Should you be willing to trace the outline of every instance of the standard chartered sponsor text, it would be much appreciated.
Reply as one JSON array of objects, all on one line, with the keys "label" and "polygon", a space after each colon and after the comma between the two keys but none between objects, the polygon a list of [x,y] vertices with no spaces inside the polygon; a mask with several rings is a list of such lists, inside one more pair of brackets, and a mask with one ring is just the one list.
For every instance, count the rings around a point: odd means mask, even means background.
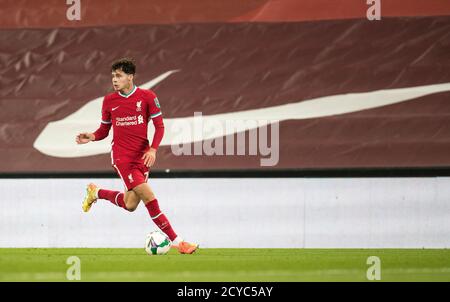
[{"label": "standard chartered sponsor text", "polygon": [[128,116],[124,117],[117,117],[116,120],[116,126],[126,126],[137,125],[137,117],[135,116]]}]

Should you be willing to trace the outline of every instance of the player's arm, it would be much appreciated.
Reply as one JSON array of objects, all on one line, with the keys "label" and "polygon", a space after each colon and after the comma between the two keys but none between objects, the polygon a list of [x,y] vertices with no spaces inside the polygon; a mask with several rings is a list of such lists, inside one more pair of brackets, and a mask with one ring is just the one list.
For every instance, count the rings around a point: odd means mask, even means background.
[{"label": "player's arm", "polygon": [[147,167],[151,167],[154,163],[156,159],[156,152],[163,137],[164,133],[164,126],[163,119],[161,115],[157,116],[159,117],[152,118],[152,121],[155,128],[155,132],[153,138],[149,151],[146,152],[142,158],[144,159],[144,163]]},{"label": "player's arm", "polygon": [[93,133],[86,132],[78,134],[76,137],[76,140],[77,144],[83,144],[87,143],[91,141],[98,141],[103,139],[107,137],[111,128],[112,123],[111,122],[111,116],[105,105],[105,99],[103,100],[102,111],[102,120],[100,125],[98,129]]},{"label": "player's arm", "polygon": [[162,115],[157,116],[159,117],[153,118],[152,117],[152,121],[155,128],[155,131],[152,142],[150,146],[150,149],[157,150],[161,142],[164,135],[164,125]]},{"label": "player's arm", "polygon": [[164,135],[164,125],[159,103],[157,97],[151,92],[151,99],[149,105],[149,113],[153,123],[155,130],[151,145],[149,150],[144,154],[142,158],[144,159],[144,164],[149,167],[153,165],[156,159],[156,152],[161,142]]}]

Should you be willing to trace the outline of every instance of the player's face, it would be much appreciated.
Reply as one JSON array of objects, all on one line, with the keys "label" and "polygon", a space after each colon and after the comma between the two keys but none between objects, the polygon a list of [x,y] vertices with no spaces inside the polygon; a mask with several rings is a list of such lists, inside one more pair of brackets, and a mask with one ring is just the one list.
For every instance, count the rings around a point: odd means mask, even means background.
[{"label": "player's face", "polygon": [[119,91],[125,89],[130,89],[132,85],[132,83],[133,75],[127,74],[120,69],[119,69],[112,71],[112,81],[113,87],[115,91]]}]

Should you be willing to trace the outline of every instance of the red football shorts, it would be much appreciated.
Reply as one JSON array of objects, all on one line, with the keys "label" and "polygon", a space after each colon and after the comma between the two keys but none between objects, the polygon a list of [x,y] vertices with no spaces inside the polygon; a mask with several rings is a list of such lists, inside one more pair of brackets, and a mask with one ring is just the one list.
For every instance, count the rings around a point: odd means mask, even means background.
[{"label": "red football shorts", "polygon": [[116,161],[113,165],[113,167],[116,171],[119,176],[122,180],[127,191],[131,190],[135,187],[139,185],[148,181],[149,171],[148,167],[142,163],[134,162],[122,162]]}]

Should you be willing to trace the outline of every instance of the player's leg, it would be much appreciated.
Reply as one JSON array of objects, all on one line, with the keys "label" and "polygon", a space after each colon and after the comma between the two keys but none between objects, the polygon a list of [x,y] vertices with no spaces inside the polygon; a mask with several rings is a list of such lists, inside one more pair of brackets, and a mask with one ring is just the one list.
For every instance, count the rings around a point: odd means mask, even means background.
[{"label": "player's leg", "polygon": [[166,216],[161,211],[159,207],[158,200],[156,199],[154,194],[150,187],[147,183],[142,183],[133,188],[133,190],[139,197],[143,202],[149,213],[150,217],[153,221],[172,241],[176,241],[177,236]]},{"label": "player's leg", "polygon": [[124,200],[126,207],[127,210],[131,212],[135,211],[141,201],[139,197],[133,190],[129,190],[124,193]]},{"label": "player's leg", "polygon": [[128,211],[134,211],[137,207],[140,201],[139,197],[132,189],[132,184],[127,178],[126,180],[121,176],[131,174],[131,168],[127,165],[122,165],[120,166],[114,165],[115,170],[122,180],[124,184],[125,188],[125,192],[123,193],[119,191],[114,191],[100,188],[94,184],[89,184],[87,188],[87,193],[83,203],[82,207],[85,212],[89,211],[93,203],[94,203],[99,199],[109,200],[112,204],[122,208]]},{"label": "player's leg", "polygon": [[112,204],[132,212],[136,209],[140,202],[140,198],[138,196],[135,192],[131,190],[124,193],[118,191],[114,191],[102,189],[98,188],[95,184],[89,184],[87,190],[88,192],[83,203],[83,209],[86,213],[90,208],[94,202],[98,199],[102,199],[109,200]]},{"label": "player's leg", "polygon": [[148,211],[151,218],[156,225],[168,236],[175,246],[181,253],[186,254],[192,254],[198,247],[198,245],[189,243],[183,240],[176,234],[171,225],[168,219],[165,214],[161,212],[158,202],[150,186],[145,182],[133,188],[133,190],[140,198],[144,203]]}]

